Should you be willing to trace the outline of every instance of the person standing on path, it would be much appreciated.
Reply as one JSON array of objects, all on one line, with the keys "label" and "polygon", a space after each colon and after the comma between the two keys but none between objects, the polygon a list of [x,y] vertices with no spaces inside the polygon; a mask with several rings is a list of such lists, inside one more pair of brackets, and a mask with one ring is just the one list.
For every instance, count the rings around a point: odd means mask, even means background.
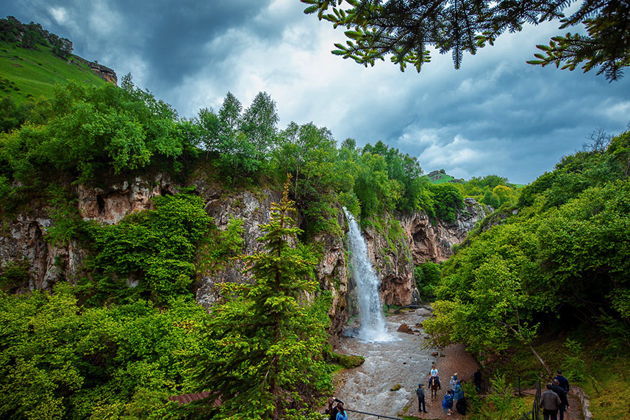
[{"label": "person standing on path", "polygon": [[569,405],[567,396],[567,392],[561,387],[558,380],[554,379],[551,389],[558,395],[561,401],[561,404],[559,408],[559,420],[564,420],[564,414],[567,409]]},{"label": "person standing on path", "polygon": [[547,383],[547,390],[542,393],[540,403],[540,407],[543,408],[543,412],[544,420],[557,420],[557,414],[562,402],[561,401],[559,396],[552,389],[552,385]]},{"label": "person standing on path", "polygon": [[450,383],[450,389],[455,389],[456,386],[459,381],[458,378],[457,373],[454,373],[450,380],[449,385]]},{"label": "person standing on path", "polygon": [[418,398],[418,402],[419,406],[418,411],[421,412],[427,413],[425,400],[425,396],[423,386],[423,384],[418,384],[418,388],[416,389],[416,393]]},{"label": "person standing on path", "polygon": [[329,420],[336,420],[337,418],[338,408],[337,403],[343,403],[342,401],[337,399],[336,397],[333,397],[329,399],[328,404],[328,408],[326,411],[327,414],[329,414]]},{"label": "person standing on path", "polygon": [[452,413],[453,401],[453,391],[449,389],[444,396],[442,402],[442,407],[444,411],[445,415],[451,415]]},{"label": "person standing on path", "polygon": [[337,405],[337,409],[338,411],[336,416],[336,420],[348,420],[348,416],[346,411],[345,411],[343,402],[339,402]]},{"label": "person standing on path", "polygon": [[568,395],[569,389],[569,382],[567,378],[562,375],[562,371],[558,369],[557,374],[557,376],[553,379],[558,381],[560,387],[564,389],[564,390]]}]

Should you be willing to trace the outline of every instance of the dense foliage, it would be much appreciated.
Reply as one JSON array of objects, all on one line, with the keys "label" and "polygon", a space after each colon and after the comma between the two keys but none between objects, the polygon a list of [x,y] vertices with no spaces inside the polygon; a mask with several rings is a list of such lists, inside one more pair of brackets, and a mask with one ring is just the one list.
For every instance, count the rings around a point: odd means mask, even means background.
[{"label": "dense foliage", "polygon": [[505,32],[520,31],[525,24],[535,24],[558,19],[561,23],[561,29],[583,24],[586,28],[586,33],[567,34],[553,37],[548,46],[537,46],[542,52],[529,64],[544,65],[553,64],[572,71],[583,62],[584,72],[600,66],[598,74],[603,73],[608,80],[615,80],[622,76],[623,68],[630,65],[630,30],[627,25],[630,15],[630,5],[625,1],[582,0],[578,8],[566,17],[564,13],[572,2],[562,0],[517,2],[509,0],[496,1],[462,0],[458,1],[382,0],[300,0],[309,6],[303,11],[308,14],[316,13],[319,19],[329,21],[336,27],[346,27],[346,44],[337,43],[333,54],[352,59],[363,65],[374,65],[377,59],[384,60],[385,55],[391,55],[391,61],[404,71],[407,65],[413,65],[418,72],[431,58],[426,46],[432,46],[441,53],[452,52],[455,69],[460,67],[464,52],[474,54],[487,44],[493,45],[494,41]]},{"label": "dense foliage", "polygon": [[3,327],[0,332],[1,351],[0,355],[0,416],[4,418],[23,419],[86,418],[169,418],[185,417],[174,403],[165,403],[168,396],[177,394],[186,389],[185,352],[199,345],[200,337],[193,327],[202,323],[207,316],[204,310],[191,299],[170,300],[171,310],[158,310],[145,300],[118,306],[89,308],[79,304],[71,288],[60,284],[53,293],[36,292],[31,295],[10,295],[0,292],[0,317]]},{"label": "dense foliage", "polygon": [[[93,262],[95,282],[89,286],[92,298],[101,301],[119,301],[143,297],[157,303],[164,303],[178,295],[189,295],[196,270],[195,261],[197,250],[213,225],[212,220],[203,209],[203,202],[199,196],[188,194],[180,194],[172,196],[161,196],[154,198],[156,209],[130,215],[117,225],[92,225],[88,229],[91,240],[96,251]],[[221,259],[227,255],[214,255],[212,260]]]},{"label": "dense foliage", "polygon": [[94,181],[97,175],[110,175],[145,168],[154,162],[165,162],[171,167],[177,168],[176,158],[181,156],[190,146],[182,134],[174,110],[148,93],[129,85],[124,90],[111,85],[96,88],[71,84],[57,90],[53,99],[39,103],[33,108],[26,123],[16,130],[0,138],[0,164],[4,170],[4,175],[26,185],[36,185],[49,178],[56,171],[83,182]]},{"label": "dense foliage", "polygon": [[630,149],[630,132],[613,139],[607,148],[578,153],[563,159],[552,172],[543,175],[523,190],[517,215],[475,237],[442,267],[442,281],[437,289],[436,317],[425,324],[427,328],[441,344],[460,340],[476,351],[501,351],[515,341],[529,344],[539,331],[543,321],[560,317],[563,322],[606,323],[607,330],[630,330],[630,306],[628,277],[630,256],[630,184],[628,180]]}]

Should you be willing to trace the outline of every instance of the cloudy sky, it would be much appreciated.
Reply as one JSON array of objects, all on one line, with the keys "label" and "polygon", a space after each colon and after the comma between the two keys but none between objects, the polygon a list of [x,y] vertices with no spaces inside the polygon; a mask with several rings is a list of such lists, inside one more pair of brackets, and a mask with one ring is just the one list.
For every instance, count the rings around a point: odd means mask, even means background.
[{"label": "cloudy sky", "polygon": [[339,142],[351,136],[360,145],[381,140],[418,158],[425,172],[443,168],[452,175],[465,178],[494,174],[508,177],[512,182],[527,183],[551,168],[564,155],[578,151],[596,129],[619,134],[630,124],[630,76],[612,84],[594,73],[569,72],[531,66],[525,63],[535,52],[535,45],[547,42],[556,32],[557,23],[525,28],[521,33],[503,35],[493,47],[486,48],[475,56],[465,55],[461,70],[454,70],[449,55],[435,55],[419,76],[414,70],[403,73],[387,61],[369,69],[330,54],[333,44],[343,39],[342,31],[303,13],[303,5],[297,0],[3,0],[0,15],[12,15],[24,22],[34,21],[74,42],[74,53],[113,68],[120,77],[131,72],[136,83],[175,107],[182,116],[193,117],[202,106],[217,109],[229,90],[247,107],[258,91],[266,91],[276,100],[282,128],[290,121],[328,127]]}]

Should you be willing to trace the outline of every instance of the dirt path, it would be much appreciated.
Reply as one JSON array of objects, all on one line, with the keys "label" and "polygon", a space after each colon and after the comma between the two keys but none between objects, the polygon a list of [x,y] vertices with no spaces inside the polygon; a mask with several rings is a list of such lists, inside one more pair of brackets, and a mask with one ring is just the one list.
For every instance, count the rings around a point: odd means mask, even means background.
[{"label": "dirt path", "polygon": [[[453,374],[457,373],[459,379],[468,382],[472,382],[474,373],[478,368],[478,364],[470,354],[466,352],[463,344],[454,344],[443,349],[436,361],[437,366],[442,385],[442,390],[438,391],[438,397],[434,400],[431,399],[428,390],[427,393],[426,403],[428,413],[424,414],[417,411],[418,407],[417,398],[413,399],[411,411],[409,410],[410,414],[422,419],[457,419],[466,417],[455,413],[449,416],[444,415],[441,405],[442,399],[448,388],[448,382]],[[427,381],[429,375],[427,371]]]},{"label": "dirt path", "polygon": [[[412,407],[409,411],[409,414],[422,419],[464,419],[467,417],[456,413],[456,412],[449,416],[445,415],[442,409],[441,404],[442,399],[448,387],[448,381],[453,374],[457,373],[459,379],[472,383],[474,372],[478,369],[478,365],[472,356],[466,352],[463,344],[455,344],[447,347],[441,351],[436,363],[443,386],[442,390],[438,391],[438,397],[433,401],[429,396],[426,400],[427,409],[428,413],[419,413],[417,399],[413,398]],[[564,420],[583,420],[581,404],[576,395],[569,393],[569,408],[564,416]],[[524,390],[522,394],[534,396],[536,391],[532,389],[530,390]]]}]

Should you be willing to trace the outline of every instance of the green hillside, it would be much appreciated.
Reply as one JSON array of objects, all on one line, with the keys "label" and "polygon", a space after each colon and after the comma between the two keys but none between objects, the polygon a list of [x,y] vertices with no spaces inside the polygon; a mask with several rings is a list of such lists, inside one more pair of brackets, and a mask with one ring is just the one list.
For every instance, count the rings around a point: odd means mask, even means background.
[{"label": "green hillside", "polygon": [[443,183],[452,182],[455,178],[447,174],[440,174],[433,178],[429,178],[429,182],[433,184],[441,184]]},{"label": "green hillside", "polygon": [[12,43],[0,41],[0,97],[7,96],[20,103],[30,99],[35,99],[39,97],[52,97],[54,86],[72,81],[90,85],[102,85],[106,82],[93,73],[84,61],[73,55],[67,61],[53,54],[52,48],[40,45],[33,49],[22,48]]}]

